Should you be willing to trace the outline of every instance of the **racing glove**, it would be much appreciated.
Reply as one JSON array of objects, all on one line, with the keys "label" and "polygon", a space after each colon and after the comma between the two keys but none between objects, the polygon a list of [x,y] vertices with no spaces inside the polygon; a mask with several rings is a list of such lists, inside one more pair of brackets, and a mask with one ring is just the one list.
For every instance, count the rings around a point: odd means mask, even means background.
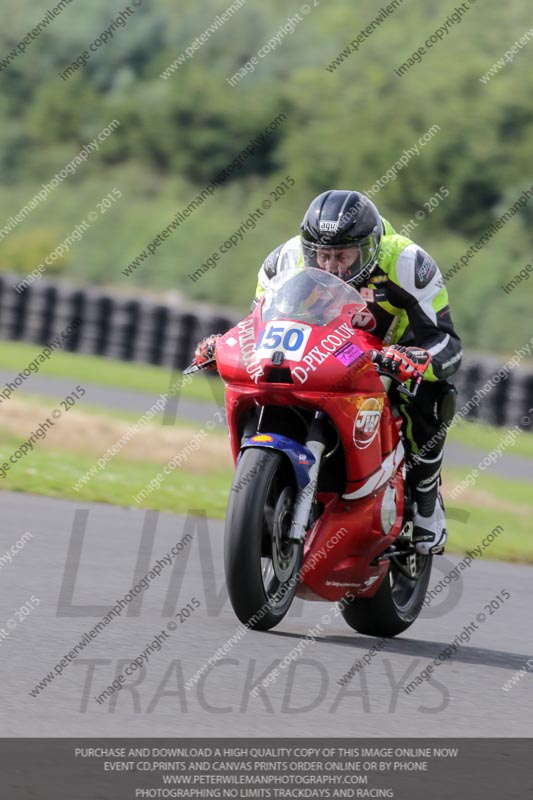
[{"label": "racing glove", "polygon": [[216,371],[217,367],[215,358],[216,354],[216,345],[218,340],[222,334],[212,334],[201,340],[198,344],[195,351],[193,363],[198,367],[202,367],[205,369]]},{"label": "racing glove", "polygon": [[398,345],[392,345],[383,349],[379,356],[379,364],[381,369],[392,374],[400,381],[405,382],[413,378],[418,374],[422,375],[427,369],[431,362],[431,355],[428,351],[421,348],[413,347],[406,347]]}]

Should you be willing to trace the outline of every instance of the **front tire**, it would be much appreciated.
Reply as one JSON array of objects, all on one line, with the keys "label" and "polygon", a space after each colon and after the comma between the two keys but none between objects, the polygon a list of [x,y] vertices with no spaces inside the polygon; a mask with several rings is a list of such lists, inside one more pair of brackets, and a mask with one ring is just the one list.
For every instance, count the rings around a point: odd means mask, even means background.
[{"label": "front tire", "polygon": [[268,630],[279,623],[290,608],[298,583],[298,576],[303,558],[303,545],[288,541],[296,490],[294,475],[283,454],[273,450],[247,448],[241,456],[234,478],[226,515],[224,552],[226,581],[231,604],[239,620],[249,628],[257,630]]},{"label": "front tire", "polygon": [[405,573],[407,566],[403,560],[396,562],[391,558],[389,570],[376,594],[370,598],[354,599],[344,606],[341,613],[348,625],[361,634],[388,638],[393,637],[407,629],[417,618],[423,606],[432,567],[432,556],[413,555],[409,558],[416,559],[413,571],[416,577],[408,578]]}]

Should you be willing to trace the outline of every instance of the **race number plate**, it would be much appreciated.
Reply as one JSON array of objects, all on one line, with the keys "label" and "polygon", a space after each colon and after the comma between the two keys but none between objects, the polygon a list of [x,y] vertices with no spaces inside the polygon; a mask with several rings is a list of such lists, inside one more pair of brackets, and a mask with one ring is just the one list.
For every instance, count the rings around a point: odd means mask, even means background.
[{"label": "race number plate", "polygon": [[271,358],[274,352],[279,351],[283,352],[286,358],[295,361],[301,361],[312,329],[309,325],[288,320],[284,321],[276,320],[266,325],[259,337],[256,346],[257,358]]}]

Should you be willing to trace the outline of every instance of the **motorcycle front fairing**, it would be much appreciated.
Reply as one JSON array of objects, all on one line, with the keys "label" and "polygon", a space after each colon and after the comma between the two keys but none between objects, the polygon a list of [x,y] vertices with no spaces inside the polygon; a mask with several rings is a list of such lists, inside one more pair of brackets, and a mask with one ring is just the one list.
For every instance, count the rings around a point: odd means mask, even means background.
[{"label": "motorcycle front fairing", "polygon": [[[260,407],[274,406],[323,410],[339,432],[345,453],[346,469],[345,493],[349,495],[364,489],[365,482],[378,473],[382,464],[398,445],[399,437],[391,423],[391,412],[384,386],[371,361],[369,351],[381,348],[381,342],[367,332],[352,327],[351,319],[367,307],[360,295],[337,278],[318,269],[280,275],[278,292],[286,291],[281,300],[276,299],[276,285],[268,293],[264,303],[258,304],[250,315],[221,337],[217,346],[217,363],[220,374],[226,385],[226,403],[232,452],[235,462],[242,447],[243,422],[247,414]],[[312,289],[314,295],[322,289],[329,307],[326,312],[302,305],[302,287],[298,284],[292,294],[287,290],[311,273],[318,273],[318,286]],[[250,434],[265,433],[273,435],[276,431],[254,431]]]}]

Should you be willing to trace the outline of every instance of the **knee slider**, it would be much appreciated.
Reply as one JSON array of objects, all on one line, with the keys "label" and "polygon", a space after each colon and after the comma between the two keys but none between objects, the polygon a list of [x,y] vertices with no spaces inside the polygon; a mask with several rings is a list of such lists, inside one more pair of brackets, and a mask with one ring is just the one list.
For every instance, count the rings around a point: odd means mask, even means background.
[{"label": "knee slider", "polygon": [[456,412],[457,396],[457,390],[452,384],[446,383],[443,388],[443,390],[437,402],[437,408],[438,422],[448,427],[452,422]]}]

